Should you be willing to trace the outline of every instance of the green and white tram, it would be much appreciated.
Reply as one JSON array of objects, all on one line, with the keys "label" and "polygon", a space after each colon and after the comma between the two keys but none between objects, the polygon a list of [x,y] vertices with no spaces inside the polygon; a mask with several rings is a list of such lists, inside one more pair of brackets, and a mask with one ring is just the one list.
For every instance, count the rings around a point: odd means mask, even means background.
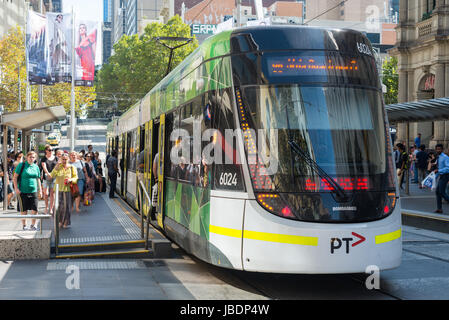
[{"label": "green and white tram", "polygon": [[[157,213],[150,219],[172,239],[191,254],[214,265],[241,270],[282,273],[345,273],[364,272],[368,266],[375,265],[381,270],[399,267],[402,252],[400,204],[387,120],[378,75],[371,45],[365,36],[353,30],[337,30],[291,26],[237,28],[210,37],[125,114],[110,124],[108,130],[108,150],[118,150],[122,178],[117,181],[119,194],[136,208],[140,205],[137,199],[137,182],[141,179],[151,195],[151,187],[156,181],[151,169],[154,156],[158,152],[157,179],[159,192]],[[149,204],[143,203],[146,212]]]}]

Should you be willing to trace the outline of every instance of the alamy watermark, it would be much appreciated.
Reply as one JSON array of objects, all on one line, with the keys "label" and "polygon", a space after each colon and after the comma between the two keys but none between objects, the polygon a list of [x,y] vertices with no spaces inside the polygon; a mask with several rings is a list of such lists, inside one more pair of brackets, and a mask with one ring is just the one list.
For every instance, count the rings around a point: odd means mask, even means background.
[{"label": "alamy watermark", "polygon": [[66,278],[65,284],[67,289],[70,290],[76,289],[76,290],[80,289],[80,270],[79,266],[75,265],[70,265],[66,267],[65,273],[70,275]]},{"label": "alamy watermark", "polygon": [[380,289],[380,270],[378,266],[374,265],[370,265],[366,267],[365,272],[365,273],[369,275],[365,281],[365,285],[368,290],[376,289],[376,290]]},{"label": "alamy watermark", "polygon": [[[277,129],[268,130],[260,129],[256,131],[252,129],[240,130],[242,129],[224,129],[224,137],[221,131],[216,129],[207,129],[201,132],[201,122],[197,121],[193,123],[193,134],[191,135],[187,130],[179,128],[172,131],[170,135],[170,141],[174,144],[170,151],[170,158],[172,165],[189,164],[200,165],[223,164],[241,164],[246,162],[251,165],[263,165],[266,169],[261,171],[259,175],[271,175],[277,173],[278,167],[278,147],[279,145]],[[236,151],[240,149],[233,143],[241,138],[242,138],[247,150],[247,156],[244,157]],[[228,155],[223,158],[223,154]]]}]

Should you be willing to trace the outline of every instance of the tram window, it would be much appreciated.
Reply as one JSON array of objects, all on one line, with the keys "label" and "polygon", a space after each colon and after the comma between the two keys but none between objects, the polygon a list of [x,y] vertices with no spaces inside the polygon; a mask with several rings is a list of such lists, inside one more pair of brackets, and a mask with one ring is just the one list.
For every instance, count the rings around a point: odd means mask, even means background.
[{"label": "tram window", "polygon": [[170,178],[177,179],[176,169],[176,165],[171,160],[178,156],[178,155],[174,153],[178,146],[179,142],[176,138],[176,132],[179,127],[180,110],[179,109],[171,113],[166,115],[166,120],[165,118],[166,126],[165,149],[165,176]]},{"label": "tram window", "polygon": [[141,126],[140,131],[139,149],[139,153],[137,157],[137,170],[142,173],[144,172],[144,162],[146,149],[145,151],[145,126]]},{"label": "tram window", "polygon": [[137,141],[137,129],[128,133],[128,155],[129,155],[127,163],[127,169],[132,172],[136,172],[136,159],[137,151],[136,153]]},{"label": "tram window", "polygon": [[[237,142],[237,138],[235,135],[234,115],[232,109],[232,90],[228,88],[219,91],[218,105],[215,111],[216,113],[214,118],[213,127],[219,131],[220,131],[222,138],[222,157],[220,163],[216,163],[214,173],[214,189],[233,190],[244,190],[243,177],[240,164],[236,164],[238,156],[236,150]],[[232,136],[225,134],[227,133],[234,132]]]}]

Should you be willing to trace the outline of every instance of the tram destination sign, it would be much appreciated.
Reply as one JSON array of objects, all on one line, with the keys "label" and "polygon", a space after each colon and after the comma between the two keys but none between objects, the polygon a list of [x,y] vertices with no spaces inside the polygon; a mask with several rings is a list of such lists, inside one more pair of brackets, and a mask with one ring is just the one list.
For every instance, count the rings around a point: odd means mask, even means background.
[{"label": "tram destination sign", "polygon": [[217,26],[214,24],[192,24],[191,29],[191,33],[194,34],[214,34],[216,30]]}]

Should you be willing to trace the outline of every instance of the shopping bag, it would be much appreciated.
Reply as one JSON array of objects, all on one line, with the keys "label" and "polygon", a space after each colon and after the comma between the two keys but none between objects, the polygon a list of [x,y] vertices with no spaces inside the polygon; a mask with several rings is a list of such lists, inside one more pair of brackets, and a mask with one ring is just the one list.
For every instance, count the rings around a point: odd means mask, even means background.
[{"label": "shopping bag", "polygon": [[158,187],[157,183],[155,183],[152,188],[152,200],[151,198],[152,205],[154,208],[157,207],[158,197]]},{"label": "shopping bag", "polygon": [[435,174],[436,173],[432,172],[422,181],[422,186],[425,187],[429,188],[433,190],[436,188],[436,181]]}]

